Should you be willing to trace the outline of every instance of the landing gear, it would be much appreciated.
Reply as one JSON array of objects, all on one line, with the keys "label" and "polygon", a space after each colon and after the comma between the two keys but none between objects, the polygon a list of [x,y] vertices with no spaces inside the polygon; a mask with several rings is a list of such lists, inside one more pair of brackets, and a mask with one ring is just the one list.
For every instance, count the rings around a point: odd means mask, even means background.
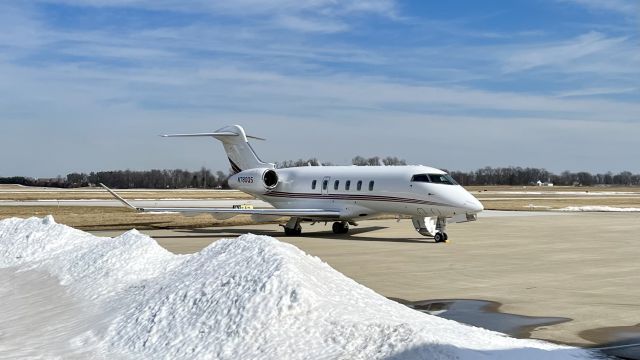
[{"label": "landing gear", "polygon": [[413,217],[412,220],[414,227],[421,235],[429,237],[433,236],[436,243],[448,241],[448,236],[446,232],[446,218],[442,217]]},{"label": "landing gear", "polygon": [[301,235],[302,231],[302,229],[300,225],[296,226],[298,227],[292,228],[284,227],[284,229],[285,235],[290,236],[297,236]]},{"label": "landing gear", "polygon": [[442,232],[438,232],[434,235],[434,239],[436,243],[448,241],[448,236],[446,233]]},{"label": "landing gear", "polygon": [[447,222],[446,218],[442,217],[438,217],[436,223],[436,231],[437,231],[434,237],[435,243],[444,242],[448,240],[448,236],[446,232],[446,228]]},{"label": "landing gear", "polygon": [[300,236],[302,232],[302,229],[300,225],[300,219],[298,218],[291,218],[284,226],[284,231],[286,236]]},{"label": "landing gear", "polygon": [[348,232],[349,228],[349,224],[346,222],[334,222],[332,226],[332,229],[335,234],[345,234]]}]

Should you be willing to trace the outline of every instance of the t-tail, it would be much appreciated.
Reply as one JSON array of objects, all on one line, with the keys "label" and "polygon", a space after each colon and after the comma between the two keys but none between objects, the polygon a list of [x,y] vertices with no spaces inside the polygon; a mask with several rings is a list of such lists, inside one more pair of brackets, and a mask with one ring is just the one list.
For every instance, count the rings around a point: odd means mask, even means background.
[{"label": "t-tail", "polygon": [[246,170],[256,168],[275,168],[274,163],[266,163],[259,158],[249,143],[247,138],[262,140],[266,139],[247,135],[242,127],[238,125],[232,125],[221,128],[212,133],[178,134],[161,135],[164,137],[212,137],[222,142],[224,148],[227,154],[233,172],[236,173]]}]

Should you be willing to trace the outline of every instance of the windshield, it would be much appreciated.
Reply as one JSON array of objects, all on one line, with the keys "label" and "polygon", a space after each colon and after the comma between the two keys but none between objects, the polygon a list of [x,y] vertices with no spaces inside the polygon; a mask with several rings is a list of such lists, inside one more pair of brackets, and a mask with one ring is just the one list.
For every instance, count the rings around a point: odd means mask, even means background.
[{"label": "windshield", "polygon": [[426,182],[442,184],[451,185],[458,185],[452,177],[448,174],[417,174],[412,176],[411,181],[414,182]]}]

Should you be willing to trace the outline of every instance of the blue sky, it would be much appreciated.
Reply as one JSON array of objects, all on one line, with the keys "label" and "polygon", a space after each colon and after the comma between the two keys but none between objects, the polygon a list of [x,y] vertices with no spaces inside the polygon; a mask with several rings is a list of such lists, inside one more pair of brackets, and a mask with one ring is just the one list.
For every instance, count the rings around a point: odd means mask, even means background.
[{"label": "blue sky", "polygon": [[485,166],[537,166],[551,170],[640,171],[640,1],[634,0],[422,1],[364,0],[185,1],[171,0],[15,0],[0,3],[0,175],[54,176],[74,171],[165,168],[228,168],[220,145],[210,140],[166,140],[155,135],[168,132],[212,131],[227,124],[239,123],[250,133],[270,139],[254,145],[264,159],[273,161],[313,157],[346,165],[354,155],[403,157],[412,163],[467,170]]}]

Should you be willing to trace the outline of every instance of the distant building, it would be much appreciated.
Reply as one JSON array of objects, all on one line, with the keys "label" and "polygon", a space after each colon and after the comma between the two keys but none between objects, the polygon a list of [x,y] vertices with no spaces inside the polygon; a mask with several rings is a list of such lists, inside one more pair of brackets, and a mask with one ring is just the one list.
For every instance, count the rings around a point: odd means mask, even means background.
[{"label": "distant building", "polygon": [[537,186],[542,186],[553,187],[554,185],[553,183],[549,182],[543,182],[539,180],[536,183]]}]

